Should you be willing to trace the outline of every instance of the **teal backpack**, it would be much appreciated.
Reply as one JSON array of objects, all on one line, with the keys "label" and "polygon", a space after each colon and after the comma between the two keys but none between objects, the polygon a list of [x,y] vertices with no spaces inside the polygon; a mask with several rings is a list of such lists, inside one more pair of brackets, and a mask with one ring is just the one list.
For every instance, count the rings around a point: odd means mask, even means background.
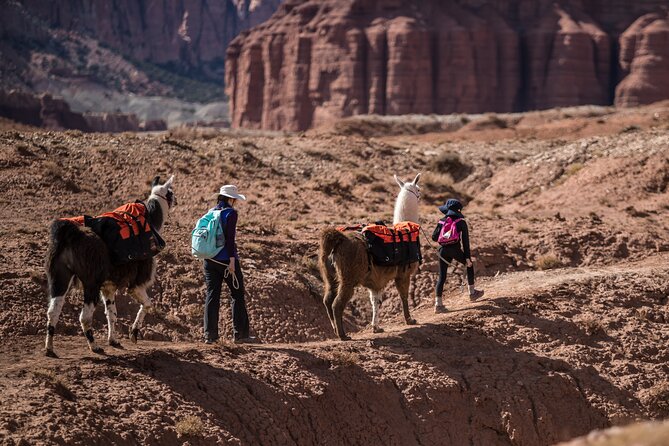
[{"label": "teal backpack", "polygon": [[199,259],[210,259],[216,256],[225,246],[225,238],[220,217],[222,210],[211,209],[197,221],[196,225],[191,234],[191,251],[193,256]]}]

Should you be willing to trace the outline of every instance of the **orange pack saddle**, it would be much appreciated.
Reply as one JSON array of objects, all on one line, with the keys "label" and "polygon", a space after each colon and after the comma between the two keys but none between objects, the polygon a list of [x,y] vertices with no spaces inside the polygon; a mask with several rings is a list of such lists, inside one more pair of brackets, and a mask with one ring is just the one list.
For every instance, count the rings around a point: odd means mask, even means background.
[{"label": "orange pack saddle", "polygon": [[407,264],[422,261],[419,236],[420,228],[420,224],[408,221],[404,221],[396,224],[392,226],[388,226],[382,223],[337,227],[339,231],[359,231],[367,243],[367,249],[371,259],[374,264],[384,266],[406,265]]},{"label": "orange pack saddle", "polygon": [[133,203],[125,204],[112,211],[93,217],[87,215],[61,219],[82,226],[90,227],[106,244],[110,252],[113,263],[119,264],[137,260],[143,260],[153,257],[164,248],[165,243],[158,233],[151,225],[148,219],[146,206],[140,200]]}]

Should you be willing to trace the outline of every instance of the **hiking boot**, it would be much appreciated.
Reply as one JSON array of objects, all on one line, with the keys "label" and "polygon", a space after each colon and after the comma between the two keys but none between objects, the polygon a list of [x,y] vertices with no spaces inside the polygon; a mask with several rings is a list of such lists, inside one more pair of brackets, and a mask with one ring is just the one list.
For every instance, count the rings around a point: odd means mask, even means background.
[{"label": "hiking boot", "polygon": [[240,338],[236,338],[232,341],[236,344],[257,344],[261,343],[256,337],[252,336],[251,336]]},{"label": "hiking boot", "polygon": [[448,312],[447,308],[443,305],[436,305],[434,308],[435,314],[441,314],[446,313]]},{"label": "hiking boot", "polygon": [[484,295],[484,291],[482,290],[478,290],[474,289],[470,292],[469,296],[472,301],[477,299],[483,296]]}]

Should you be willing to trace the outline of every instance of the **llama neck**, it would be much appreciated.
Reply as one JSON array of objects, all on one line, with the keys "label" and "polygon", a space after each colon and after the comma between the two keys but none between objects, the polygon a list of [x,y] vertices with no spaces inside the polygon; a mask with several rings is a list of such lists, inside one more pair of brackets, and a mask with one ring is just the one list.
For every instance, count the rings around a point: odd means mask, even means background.
[{"label": "llama neck", "polygon": [[402,189],[398,195],[395,205],[393,223],[394,224],[404,221],[409,221],[419,223],[418,208],[418,199],[414,194],[409,191]]},{"label": "llama neck", "polygon": [[168,214],[168,206],[166,200],[155,195],[151,195],[147,201],[146,206],[148,215],[148,219],[150,223],[155,229],[156,231],[160,232],[165,219]]}]

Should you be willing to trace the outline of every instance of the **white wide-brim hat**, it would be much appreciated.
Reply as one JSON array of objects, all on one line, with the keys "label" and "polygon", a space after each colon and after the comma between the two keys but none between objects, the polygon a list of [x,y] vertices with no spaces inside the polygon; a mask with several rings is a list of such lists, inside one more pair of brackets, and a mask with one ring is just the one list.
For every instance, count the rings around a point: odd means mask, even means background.
[{"label": "white wide-brim hat", "polygon": [[220,188],[219,194],[227,197],[241,200],[245,201],[246,199],[247,198],[243,195],[238,193],[238,190],[236,185],[225,185]]}]

